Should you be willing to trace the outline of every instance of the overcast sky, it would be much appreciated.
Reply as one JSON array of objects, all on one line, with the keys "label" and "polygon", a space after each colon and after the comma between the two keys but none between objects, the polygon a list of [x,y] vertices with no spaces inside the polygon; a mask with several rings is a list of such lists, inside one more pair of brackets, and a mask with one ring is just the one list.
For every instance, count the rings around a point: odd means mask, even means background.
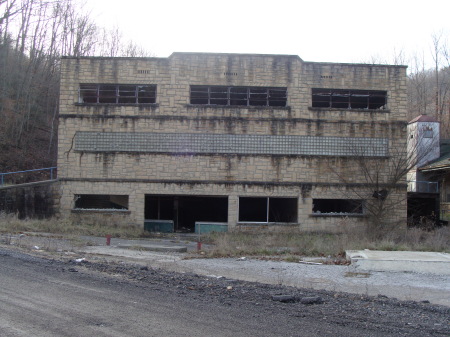
[{"label": "overcast sky", "polygon": [[86,6],[98,24],[107,27],[118,25],[126,39],[131,39],[148,50],[161,57],[167,57],[173,52],[211,52],[234,53],[287,54],[299,55],[304,61],[357,62],[369,62],[375,59],[392,63],[395,55],[402,51],[409,57],[415,53],[424,56],[431,66],[431,35],[441,33],[448,39],[450,35],[450,0],[317,0],[224,0],[220,1],[208,0],[89,0]]}]

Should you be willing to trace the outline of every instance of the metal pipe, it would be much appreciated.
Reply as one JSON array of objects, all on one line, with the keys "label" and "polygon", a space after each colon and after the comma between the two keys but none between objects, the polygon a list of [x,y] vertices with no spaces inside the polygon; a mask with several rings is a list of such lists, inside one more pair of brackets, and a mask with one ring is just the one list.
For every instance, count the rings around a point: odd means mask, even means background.
[{"label": "metal pipe", "polygon": [[48,167],[50,168],[46,168],[27,170],[11,172],[0,173],[0,186],[3,186],[5,183],[5,176],[14,174],[23,173],[34,172],[45,171],[49,170],[50,172],[50,180],[54,180],[54,176],[53,171],[57,169],[57,167]]},{"label": "metal pipe", "polygon": [[49,170],[53,169],[57,169],[57,167],[51,167],[47,168],[35,169],[30,170],[18,171],[12,172],[0,173],[0,174],[5,175],[13,174],[18,173],[34,172],[39,171]]}]

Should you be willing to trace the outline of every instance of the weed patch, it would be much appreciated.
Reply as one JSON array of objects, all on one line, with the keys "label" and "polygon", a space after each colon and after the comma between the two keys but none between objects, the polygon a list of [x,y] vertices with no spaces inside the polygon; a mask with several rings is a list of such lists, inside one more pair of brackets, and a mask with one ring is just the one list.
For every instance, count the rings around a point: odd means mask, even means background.
[{"label": "weed patch", "polygon": [[123,221],[115,221],[107,222],[93,218],[89,221],[78,222],[71,219],[60,219],[54,218],[43,220],[38,220],[30,219],[22,220],[18,219],[16,215],[10,214],[0,213],[0,233],[13,233],[32,232],[49,233],[65,235],[76,235],[99,236],[104,236],[108,234],[113,237],[128,238],[148,237],[148,233],[144,232],[143,228],[136,226],[127,224]]},{"label": "weed patch", "polygon": [[323,233],[303,233],[299,232],[283,233],[270,232],[262,233],[231,232],[225,233],[212,233],[206,236],[202,240],[207,243],[211,244],[212,248],[206,253],[212,257],[228,257],[266,255],[279,256],[286,260],[294,261],[300,256],[341,257],[345,255],[345,250],[359,250],[363,249],[397,251],[427,251],[450,252],[450,227],[444,227],[429,231],[425,231],[415,228],[392,231],[377,239],[364,235],[364,231],[337,234]]},{"label": "weed patch", "polygon": [[[343,233],[337,234],[314,232],[285,231],[279,232],[274,231],[260,233],[244,232],[211,233],[202,236],[202,242],[210,245],[205,252],[205,256],[210,257],[272,256],[288,261],[298,261],[300,256],[309,256],[341,258],[345,255],[345,250],[359,250],[364,249],[396,251],[400,250],[450,252],[450,227],[443,227],[430,231],[426,231],[416,228],[391,230],[376,238],[366,234],[364,230],[347,230]],[[106,221],[99,217],[92,217],[88,219],[59,219],[55,218],[43,220],[19,220],[16,215],[0,213],[0,233],[4,242],[11,241],[11,235],[26,232],[47,233],[58,234],[71,239],[74,246],[87,244],[75,238],[79,236],[104,236],[108,234],[116,238],[131,238],[158,237],[157,234],[144,231],[142,227],[127,224],[124,219],[116,219],[112,221]]]}]

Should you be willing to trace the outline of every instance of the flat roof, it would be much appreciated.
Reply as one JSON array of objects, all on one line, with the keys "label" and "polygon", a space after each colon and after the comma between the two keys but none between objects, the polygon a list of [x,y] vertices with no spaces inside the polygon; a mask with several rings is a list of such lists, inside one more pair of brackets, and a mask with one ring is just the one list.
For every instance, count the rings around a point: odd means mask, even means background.
[{"label": "flat roof", "polygon": [[169,59],[179,56],[187,55],[191,56],[195,56],[195,55],[208,57],[209,56],[213,57],[216,56],[257,57],[270,57],[293,58],[297,59],[303,63],[311,64],[324,65],[358,66],[365,67],[392,67],[407,68],[407,66],[405,65],[373,64],[369,63],[353,63],[327,62],[323,62],[305,61],[297,55],[281,54],[266,54],[236,53],[219,53],[197,52],[174,52],[168,57],[119,57],[97,56],[82,56],[78,57],[72,56],[62,56],[61,59],[92,59],[105,60],[109,59],[126,60],[137,60],[135,59],[145,60],[160,59],[158,60]]}]

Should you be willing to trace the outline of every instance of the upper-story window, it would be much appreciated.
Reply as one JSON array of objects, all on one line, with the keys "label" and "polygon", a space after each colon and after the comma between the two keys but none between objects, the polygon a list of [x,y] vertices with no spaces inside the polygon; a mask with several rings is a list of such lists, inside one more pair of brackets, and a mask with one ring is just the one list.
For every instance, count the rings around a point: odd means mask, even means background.
[{"label": "upper-story window", "polygon": [[190,97],[190,104],[233,106],[272,106],[285,107],[287,102],[287,88],[261,87],[243,87],[211,86],[191,86]]},{"label": "upper-story window", "polygon": [[141,85],[119,84],[80,84],[79,91],[79,103],[89,103],[112,104],[141,104],[156,103],[156,85]]},{"label": "upper-story window", "polygon": [[386,109],[387,101],[387,91],[367,90],[357,90],[335,89],[324,89],[312,88],[312,107],[321,108],[331,108],[354,109]]}]

